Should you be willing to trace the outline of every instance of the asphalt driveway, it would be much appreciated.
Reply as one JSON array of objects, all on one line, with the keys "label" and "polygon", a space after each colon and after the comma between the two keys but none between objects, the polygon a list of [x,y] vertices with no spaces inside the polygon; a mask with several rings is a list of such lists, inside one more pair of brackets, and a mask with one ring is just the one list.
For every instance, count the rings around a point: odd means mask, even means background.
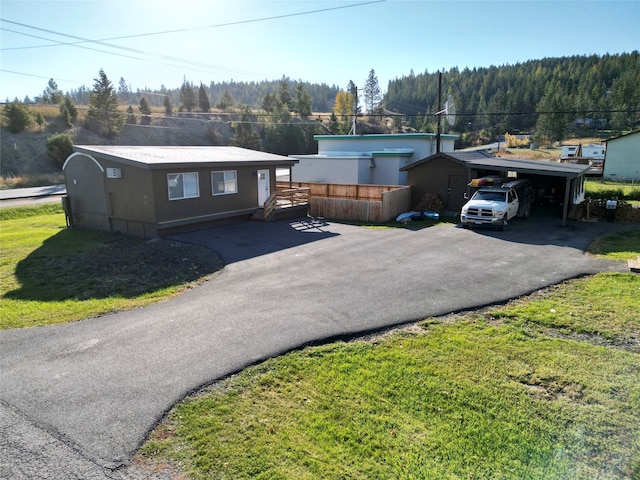
[{"label": "asphalt driveway", "polygon": [[[575,223],[560,228],[558,219],[533,219],[512,222],[505,232],[466,230],[449,224],[421,230],[387,229],[379,230],[304,219],[266,223],[245,223],[177,235],[173,239],[204,245],[221,254],[228,266],[205,284],[177,298],[145,308],[57,326],[0,332],[0,450],[0,475],[7,478],[61,478],[41,473],[59,460],[49,458],[56,449],[80,462],[75,469],[92,469],[71,478],[101,478],[103,467],[109,474],[128,461],[164,413],[191,391],[264,359],[310,343],[362,333],[425,318],[502,302],[572,277],[604,271],[625,271],[626,264],[596,259],[582,253],[593,238],[618,226],[609,224]],[[29,435],[35,435],[43,446],[32,449]],[[27,473],[27,463],[43,475]]]}]

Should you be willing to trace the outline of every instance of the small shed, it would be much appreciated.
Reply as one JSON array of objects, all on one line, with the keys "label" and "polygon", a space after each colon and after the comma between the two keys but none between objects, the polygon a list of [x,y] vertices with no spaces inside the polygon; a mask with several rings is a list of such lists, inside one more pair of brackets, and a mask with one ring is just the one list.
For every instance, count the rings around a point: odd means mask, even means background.
[{"label": "small shed", "polygon": [[627,134],[612,138],[606,141],[607,146],[606,150],[603,173],[603,179],[623,181],[640,181],[640,131]]},{"label": "small shed", "polygon": [[276,169],[289,168],[298,161],[293,158],[235,147],[147,146],[74,146],[74,153],[69,156],[63,166],[68,197],[67,214],[71,225],[121,233],[146,238],[152,238],[181,230],[197,228],[235,219],[246,219],[263,206],[265,202],[276,190]]},{"label": "small shed", "polygon": [[506,177],[528,178],[532,180],[540,202],[556,203],[563,206],[563,226],[567,222],[569,204],[580,204],[584,199],[584,178],[590,166],[577,164],[511,159],[495,157],[479,151],[456,151],[447,153],[441,152],[401,168],[408,173],[408,185],[412,187],[412,205],[417,204],[426,193],[434,193],[438,195],[448,210],[459,211],[466,202],[465,193],[470,193],[469,183],[472,179],[494,174]]}]

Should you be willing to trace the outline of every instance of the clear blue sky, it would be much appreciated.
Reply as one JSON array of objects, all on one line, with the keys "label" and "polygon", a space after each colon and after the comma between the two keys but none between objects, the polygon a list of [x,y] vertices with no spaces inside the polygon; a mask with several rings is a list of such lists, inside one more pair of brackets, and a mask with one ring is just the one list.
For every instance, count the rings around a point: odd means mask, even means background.
[{"label": "clear blue sky", "polygon": [[388,81],[409,74],[442,69],[511,64],[548,57],[629,52],[640,49],[640,1],[529,1],[329,0],[105,0],[2,0],[0,14],[0,100],[39,96],[52,77],[64,92],[84,85],[91,89],[101,67],[116,87],[121,76],[135,90],[180,87],[184,77],[195,84],[226,80],[251,81],[279,79],[285,74],[293,80],[332,84],[345,88],[350,79],[362,87],[371,69],[375,69],[382,91],[386,91]]}]

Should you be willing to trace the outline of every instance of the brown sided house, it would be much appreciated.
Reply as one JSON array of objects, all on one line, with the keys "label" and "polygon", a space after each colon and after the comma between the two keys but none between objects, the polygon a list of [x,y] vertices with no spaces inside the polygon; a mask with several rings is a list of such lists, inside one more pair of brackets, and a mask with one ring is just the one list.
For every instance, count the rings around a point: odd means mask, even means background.
[{"label": "brown sided house", "polygon": [[298,159],[235,147],[214,146],[208,147],[172,146],[74,146],[74,153],[68,157],[63,167],[66,182],[68,218],[74,226],[119,232],[149,239],[181,230],[210,225],[233,219],[247,219],[260,208],[276,189],[276,168],[290,168]]}]

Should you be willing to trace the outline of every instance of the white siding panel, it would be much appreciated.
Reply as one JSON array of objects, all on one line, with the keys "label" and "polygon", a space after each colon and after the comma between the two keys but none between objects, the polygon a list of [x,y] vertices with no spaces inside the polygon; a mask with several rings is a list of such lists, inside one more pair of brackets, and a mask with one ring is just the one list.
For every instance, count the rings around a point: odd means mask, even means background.
[{"label": "white siding panel", "polygon": [[632,180],[636,181],[640,180],[640,132],[631,134],[611,140],[607,144],[607,146],[603,176],[606,179],[630,181]]}]

